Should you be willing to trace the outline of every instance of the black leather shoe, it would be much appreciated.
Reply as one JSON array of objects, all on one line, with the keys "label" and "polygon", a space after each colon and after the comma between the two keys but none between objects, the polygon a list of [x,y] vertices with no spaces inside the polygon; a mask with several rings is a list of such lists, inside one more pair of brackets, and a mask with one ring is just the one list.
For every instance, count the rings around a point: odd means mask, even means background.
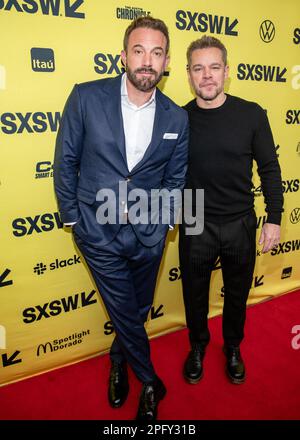
[{"label": "black leather shoe", "polygon": [[144,384],[142,390],[140,398],[138,410],[136,420],[141,422],[152,421],[157,419],[157,412],[159,401],[163,399],[166,393],[166,389],[162,381],[157,377],[155,381],[148,384]]},{"label": "black leather shoe", "polygon": [[108,399],[110,404],[113,408],[117,408],[121,407],[126,400],[128,393],[129,389],[127,367],[126,362],[119,363],[112,361],[109,380]]},{"label": "black leather shoe", "polygon": [[188,355],[184,365],[183,373],[185,380],[191,384],[197,384],[203,376],[203,360],[205,353],[205,348],[198,346],[194,346]]},{"label": "black leather shoe", "polygon": [[244,382],[246,377],[245,372],[245,366],[242,358],[240,352],[240,348],[237,346],[224,346],[223,350],[227,359],[226,366],[226,372],[229,379],[233,384],[240,384]]}]

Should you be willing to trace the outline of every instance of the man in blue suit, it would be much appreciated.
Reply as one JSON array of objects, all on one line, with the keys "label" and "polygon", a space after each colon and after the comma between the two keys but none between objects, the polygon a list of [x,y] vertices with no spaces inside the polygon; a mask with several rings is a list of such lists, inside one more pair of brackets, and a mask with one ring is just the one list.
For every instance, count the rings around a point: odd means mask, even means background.
[{"label": "man in blue suit", "polygon": [[178,106],[156,88],[168,64],[169,35],[166,25],[160,20],[149,17],[140,17],[130,24],[124,35],[124,50],[120,53],[127,72],[123,75],[76,85],[67,101],[57,139],[54,168],[55,188],[62,220],[65,225],[72,225],[75,240],[92,274],[114,327],[116,335],[110,351],[111,365],[108,394],[110,405],[118,408],[125,402],[129,390],[127,372],[127,362],[143,385],[136,420],[156,420],[159,401],[164,397],[167,388],[156,374],[151,361],[149,343],[144,324],[152,304],[156,281],[168,229],[174,225],[173,204],[170,208],[170,223],[163,222],[162,208],[154,210],[150,197],[143,205],[142,221],[130,214],[134,207],[133,198],[124,193],[124,187],[129,193],[140,192],[147,196],[153,189],[171,191],[184,188],[187,161],[188,121],[186,112]]}]

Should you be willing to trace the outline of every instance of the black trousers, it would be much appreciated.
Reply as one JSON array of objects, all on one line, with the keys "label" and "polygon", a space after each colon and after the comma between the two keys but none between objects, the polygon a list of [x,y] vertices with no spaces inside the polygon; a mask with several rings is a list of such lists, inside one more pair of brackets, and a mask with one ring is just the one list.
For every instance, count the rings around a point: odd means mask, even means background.
[{"label": "black trousers", "polygon": [[220,256],[224,286],[224,299],[222,329],[225,344],[238,346],[244,337],[244,327],[246,315],[246,305],[252,281],[255,263],[256,249],[256,214],[252,210],[251,213],[234,221],[221,224],[205,222],[203,234],[193,236],[185,235],[185,227],[181,224],[180,231],[179,250],[186,318],[191,345],[198,344],[204,347],[208,344],[210,337],[208,326],[209,296],[210,278],[216,259]]}]

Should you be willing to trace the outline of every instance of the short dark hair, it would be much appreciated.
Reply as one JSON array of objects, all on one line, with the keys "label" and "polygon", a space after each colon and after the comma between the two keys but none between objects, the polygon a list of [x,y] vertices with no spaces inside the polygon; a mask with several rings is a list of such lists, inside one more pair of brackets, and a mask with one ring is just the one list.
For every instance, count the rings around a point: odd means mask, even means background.
[{"label": "short dark hair", "polygon": [[218,39],[214,37],[205,35],[202,37],[192,42],[189,46],[187,50],[187,59],[188,67],[190,67],[192,54],[194,50],[200,49],[211,48],[211,47],[220,49],[222,53],[222,58],[225,65],[227,65],[227,50],[222,42]]},{"label": "short dark hair", "polygon": [[126,29],[123,41],[123,47],[125,51],[126,52],[127,52],[128,44],[129,37],[132,31],[138,28],[147,28],[160,31],[165,36],[167,41],[166,48],[166,54],[168,53],[170,44],[169,35],[168,29],[166,25],[162,20],[158,19],[156,19],[150,16],[145,16],[147,17],[139,17],[134,20]]}]

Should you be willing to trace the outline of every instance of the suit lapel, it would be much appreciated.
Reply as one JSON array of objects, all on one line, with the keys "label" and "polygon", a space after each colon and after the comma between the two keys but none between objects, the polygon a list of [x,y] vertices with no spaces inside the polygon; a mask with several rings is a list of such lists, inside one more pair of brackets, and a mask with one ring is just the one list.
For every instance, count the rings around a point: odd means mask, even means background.
[{"label": "suit lapel", "polygon": [[156,91],[156,105],[154,122],[151,142],[150,143],[141,161],[133,168],[132,172],[134,172],[140,168],[150,157],[155,151],[163,140],[163,136],[169,124],[169,115],[168,110],[170,105],[158,88]]},{"label": "suit lapel", "polygon": [[119,149],[127,168],[126,150],[125,143],[125,139],[122,114],[121,109],[121,76],[118,76],[110,81],[103,89],[103,108],[107,118],[107,120],[113,135],[113,137]]}]

